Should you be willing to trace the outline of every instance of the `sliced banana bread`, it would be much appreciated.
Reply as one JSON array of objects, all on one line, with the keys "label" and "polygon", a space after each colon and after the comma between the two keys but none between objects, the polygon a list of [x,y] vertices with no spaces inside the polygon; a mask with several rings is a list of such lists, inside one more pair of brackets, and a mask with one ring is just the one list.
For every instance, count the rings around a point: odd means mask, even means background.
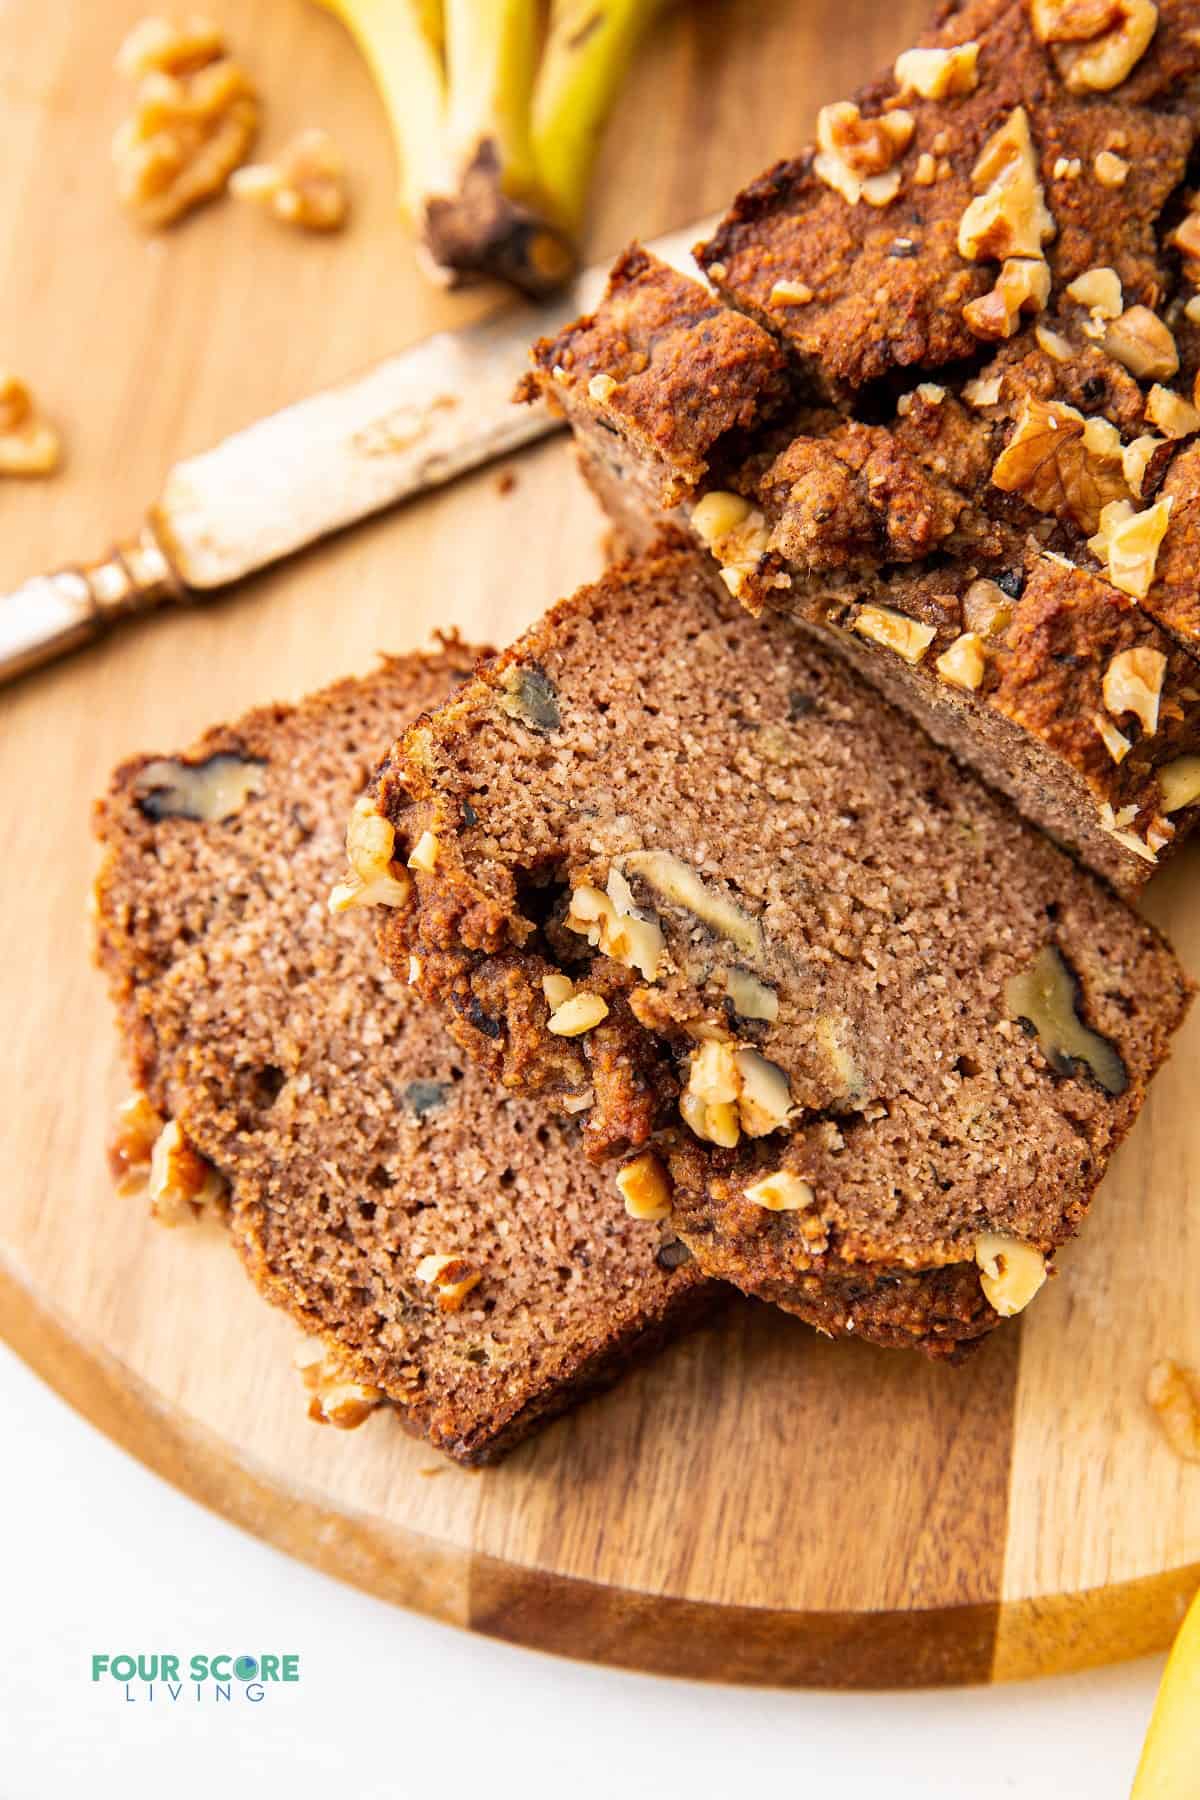
[{"label": "sliced banana bread", "polygon": [[368,679],[342,682],[295,707],[268,707],[210,732],[182,756],[134,759],[119,768],[95,818],[104,856],[96,885],[98,954],[111,988],[140,1103],[127,1112],[115,1150],[121,1168],[153,1159],[152,1188],[159,1211],[194,1209],[229,1185],[231,1230],[254,1280],[318,1339],[304,1359],[316,1416],[354,1424],[374,1402],[390,1401],[412,1429],[461,1462],[488,1462],[655,1347],[709,1304],[714,1292],[669,1225],[631,1220],[610,1181],[589,1169],[576,1125],[495,1090],[484,1073],[468,1064],[406,983],[387,976],[359,919],[329,920],[325,898],[343,863],[344,815],[365,783],[372,754],[471,673],[472,652],[452,642],[440,654],[392,660]]},{"label": "sliced banana bread", "polygon": [[348,825],[350,874],[333,895],[336,910],[380,903],[382,951],[393,970],[441,1008],[454,1038],[491,1076],[582,1123],[592,1156],[634,1156],[617,1179],[638,1211],[672,1220],[702,1266],[829,1329],[950,1353],[1028,1299],[1054,1250],[1073,1233],[1185,1010],[1190,985],[1159,936],[814,642],[784,622],[756,619],[711,585],[695,556],[680,552],[633,562],[561,604],[448,702],[398,740]]}]

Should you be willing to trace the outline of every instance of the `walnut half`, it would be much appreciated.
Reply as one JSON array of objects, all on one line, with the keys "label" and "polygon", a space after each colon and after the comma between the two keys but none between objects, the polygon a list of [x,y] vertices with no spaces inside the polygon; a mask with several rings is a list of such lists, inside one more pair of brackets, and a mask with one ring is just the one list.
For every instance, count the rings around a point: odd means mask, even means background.
[{"label": "walnut half", "polygon": [[1076,409],[1063,403],[1026,397],[1012,436],[993,467],[991,482],[1004,492],[1018,493],[1040,513],[1051,513],[1089,533],[1097,531],[1105,507],[1111,502],[1128,502],[1119,435],[1102,420],[1088,420]]},{"label": "walnut half", "polygon": [[38,413],[28,386],[9,371],[0,369],[0,476],[37,477],[53,474],[61,464],[61,442],[58,432]]},{"label": "walnut half", "polygon": [[311,128],[299,134],[269,163],[246,165],[235,172],[229,182],[231,195],[260,206],[281,222],[309,231],[334,231],[344,224],[348,209],[344,181],[345,167],[343,158],[327,132]]}]

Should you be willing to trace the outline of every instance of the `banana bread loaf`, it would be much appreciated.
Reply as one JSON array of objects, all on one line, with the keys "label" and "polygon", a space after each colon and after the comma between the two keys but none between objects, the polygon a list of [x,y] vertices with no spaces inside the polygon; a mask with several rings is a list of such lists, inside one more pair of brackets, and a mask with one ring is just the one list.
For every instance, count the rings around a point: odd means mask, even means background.
[{"label": "banana bread loaf", "polygon": [[1190,985],[1158,935],[818,646],[784,622],[756,619],[709,583],[696,558],[678,551],[619,568],[564,603],[395,744],[348,826],[350,875],[333,897],[336,909],[381,902],[381,947],[391,968],[440,1008],[456,1041],[495,1078],[582,1123],[592,1156],[633,1155],[617,1180],[648,1214],[666,1213],[703,1267],[825,1328],[950,1354],[1029,1298],[1055,1249],[1078,1227],[1110,1155],[1131,1124],[1186,1006]]},{"label": "banana bread loaf", "polygon": [[104,855],[97,882],[98,944],[140,1101],[126,1112],[115,1153],[122,1169],[152,1160],[156,1208],[192,1211],[228,1184],[232,1231],[254,1281],[316,1337],[303,1358],[316,1416],[349,1425],[386,1400],[412,1429],[461,1462],[488,1462],[652,1349],[711,1303],[714,1291],[667,1223],[635,1222],[581,1154],[577,1126],[494,1089],[462,1056],[405,982],[388,979],[359,920],[329,921],[325,896],[343,861],[344,814],[368,776],[364,759],[469,674],[473,655],[456,642],[437,654],[391,661],[366,680],[343,682],[295,707],[269,707],[211,732],[181,757],[130,760],[116,774],[95,820]]}]

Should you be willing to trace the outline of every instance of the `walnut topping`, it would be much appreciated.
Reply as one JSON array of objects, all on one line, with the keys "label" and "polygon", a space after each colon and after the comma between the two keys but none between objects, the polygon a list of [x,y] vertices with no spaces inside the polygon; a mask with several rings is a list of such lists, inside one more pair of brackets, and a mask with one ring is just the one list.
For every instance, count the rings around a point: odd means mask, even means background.
[{"label": "walnut topping", "polygon": [[543,975],[541,984],[544,996],[552,1011],[563,1005],[575,993],[575,983],[562,971],[552,971]]},{"label": "walnut topping", "polygon": [[192,764],[178,759],[159,759],[146,764],[136,775],[137,804],[144,815],[155,821],[172,817],[207,823],[219,823],[238,814],[251,796],[263,791],[263,764],[225,751]]},{"label": "walnut topping", "polygon": [[1027,397],[1012,436],[993,467],[991,481],[1004,492],[1017,492],[1039,512],[1055,514],[1089,532],[1096,530],[1106,503],[1127,497],[1117,433],[1100,430],[1108,421],[1090,421],[1074,408],[1059,402],[1047,402]]},{"label": "walnut topping", "polygon": [[1144,409],[1147,420],[1158,428],[1166,438],[1174,440],[1190,435],[1200,429],[1200,409],[1174,391],[1156,383],[1148,395]]},{"label": "walnut topping", "polygon": [[1161,381],[1178,372],[1179,360],[1175,340],[1169,328],[1153,311],[1141,304],[1125,310],[1107,326],[1103,341],[1104,349],[1137,379]]},{"label": "walnut topping", "polygon": [[806,282],[790,279],[782,279],[774,283],[767,302],[770,306],[807,305],[814,297],[814,290]]},{"label": "walnut topping", "polygon": [[1135,497],[1143,497],[1143,486],[1151,460],[1167,440],[1148,434],[1143,434],[1122,449],[1122,470],[1129,489]]},{"label": "walnut topping", "polygon": [[1131,741],[1123,735],[1110,719],[1096,712],[1092,717],[1092,722],[1106,749],[1114,762],[1119,765],[1128,754],[1132,747]]},{"label": "walnut topping", "polygon": [[335,914],[360,906],[383,905],[402,908],[408,905],[412,891],[412,880],[402,865],[394,861],[395,835],[393,826],[378,813],[371,795],[364,794],[356,801],[347,826],[346,847],[350,870],[348,880],[334,887],[330,895],[329,910]]},{"label": "walnut topping", "polygon": [[1157,772],[1162,798],[1162,811],[1169,815],[1200,800],[1200,755],[1184,755],[1161,767]]},{"label": "walnut topping", "polygon": [[609,1008],[604,999],[599,995],[585,989],[573,993],[554,1009],[548,1020],[547,1029],[556,1036],[573,1037],[581,1035],[593,1029],[608,1016]]},{"label": "walnut topping", "polygon": [[810,1183],[788,1170],[780,1169],[744,1189],[745,1197],[757,1205],[772,1211],[800,1211],[810,1209],[815,1203],[815,1191]]},{"label": "walnut topping", "polygon": [[1088,309],[1094,317],[1110,321],[1120,316],[1124,305],[1121,280],[1116,271],[1109,267],[1097,267],[1086,271],[1074,279],[1066,288],[1067,296]]},{"label": "walnut topping", "polygon": [[606,404],[619,385],[613,377],[605,372],[600,372],[590,378],[588,384],[588,392],[589,398],[598,404]]},{"label": "walnut topping", "polygon": [[974,1255],[981,1272],[980,1284],[992,1309],[1002,1317],[1010,1317],[1024,1310],[1046,1281],[1045,1257],[1037,1249],[1010,1236],[994,1232],[982,1232],[976,1241]]},{"label": "walnut topping", "polygon": [[444,1254],[428,1254],[419,1261],[415,1270],[417,1280],[435,1289],[438,1307],[445,1312],[460,1311],[466,1298],[483,1280],[482,1272],[472,1269],[468,1262],[460,1256]]},{"label": "walnut topping", "polygon": [[176,1120],[168,1120],[155,1142],[150,1159],[148,1190],[153,1216],[162,1224],[172,1226],[193,1222],[209,1212],[220,1210],[225,1198],[227,1186],[216,1168],[198,1153]]},{"label": "walnut topping", "polygon": [[148,1183],[153,1149],[163,1130],[165,1122],[144,1092],[139,1091],[123,1101],[117,1109],[107,1146],[108,1164],[119,1194],[125,1197],[144,1191]]},{"label": "walnut topping", "polygon": [[966,403],[976,408],[986,408],[996,404],[1000,401],[1003,385],[1002,376],[977,377],[970,380],[963,386],[962,397]]},{"label": "walnut topping", "polygon": [[156,20],[147,20],[127,39],[118,55],[117,68],[138,80],[133,115],[120,126],[112,143],[120,200],[144,226],[153,229],[165,226],[202,201],[222,191],[234,169],[243,162],[254,139],[258,118],[258,97],[244,70],[226,54],[224,42],[214,27],[198,20],[181,29]]},{"label": "walnut topping", "polygon": [[9,371],[0,369],[0,474],[24,477],[46,476],[55,472],[61,463],[61,443],[58,432],[37,412],[29,388]]},{"label": "walnut topping", "polygon": [[896,404],[897,415],[906,418],[911,412],[914,399],[919,399],[928,406],[940,405],[945,399],[947,394],[946,388],[940,384],[929,382],[922,382],[914,389],[900,396]]},{"label": "walnut topping", "polygon": [[773,1022],[778,1018],[779,1000],[776,991],[745,969],[734,967],[726,971],[724,976],[726,991],[735,1012],[743,1019]]},{"label": "walnut topping", "polygon": [[1071,362],[1076,353],[1069,339],[1039,320],[1034,327],[1035,340],[1042,351],[1056,361]]},{"label": "walnut topping", "polygon": [[935,158],[927,150],[919,155],[914,169],[912,179],[915,186],[930,186],[934,184],[937,178],[937,164]]},{"label": "walnut topping", "polygon": [[1012,620],[1012,600],[996,582],[980,577],[968,587],[962,601],[963,618],[970,631],[986,639],[997,637],[1008,628]]},{"label": "walnut topping", "polygon": [[952,48],[912,49],[901,53],[894,66],[894,77],[901,90],[914,92],[924,98],[935,99],[968,94],[974,91],[978,81],[977,65],[979,50],[978,41],[970,41]]},{"label": "walnut topping", "polygon": [[1060,156],[1053,165],[1052,174],[1055,180],[1071,181],[1079,179],[1082,172],[1082,162],[1080,158],[1069,158]]},{"label": "walnut topping", "polygon": [[720,564],[722,580],[736,599],[748,577],[754,573],[769,544],[769,535],[764,515],[741,496],[722,490],[712,490],[698,502],[691,514],[691,526]]},{"label": "walnut topping", "polygon": [[408,859],[408,867],[427,873],[433,873],[436,867],[439,848],[439,841],[435,833],[430,830],[424,830]]},{"label": "walnut topping", "polygon": [[1107,564],[1108,579],[1114,586],[1140,600],[1145,598],[1153,583],[1159,547],[1167,529],[1173,499],[1168,497],[1137,513],[1128,500],[1113,501],[1102,508],[1097,532],[1089,538],[1088,547],[1099,560]]},{"label": "walnut topping", "polygon": [[696,1135],[727,1149],[736,1146],[742,1130],[752,1137],[766,1136],[786,1123],[791,1109],[790,1089],[785,1073],[750,1047],[739,1046],[735,1040],[709,1038],[700,1043],[690,1059],[688,1075],[679,1103],[681,1115]]},{"label": "walnut topping", "polygon": [[333,141],[324,130],[311,129],[302,132],[278,154],[275,162],[243,166],[232,175],[229,186],[234,197],[259,205],[283,223],[314,231],[336,231],[345,222],[348,206],[344,183],[345,163]]},{"label": "walnut topping", "polygon": [[1195,1371],[1171,1359],[1163,1359],[1152,1367],[1147,1383],[1147,1401],[1157,1418],[1168,1443],[1178,1456],[1187,1461],[1200,1462],[1200,1380]]},{"label": "walnut topping", "polygon": [[1079,1015],[1081,992],[1075,973],[1055,946],[1046,944],[1028,968],[1009,979],[1004,993],[1012,1017],[1026,1020],[1032,1026],[1048,1064],[1059,1076],[1076,1076],[1082,1063],[1104,1090],[1114,1097],[1124,1092],[1129,1082],[1123,1061],[1114,1045],[1084,1024]]},{"label": "walnut topping", "polygon": [[1162,652],[1145,646],[1139,646],[1117,653],[1109,663],[1103,679],[1102,689],[1105,707],[1116,718],[1129,711],[1137,717],[1146,736],[1155,735],[1158,725],[1160,700],[1168,661]]},{"label": "walnut topping", "polygon": [[1144,840],[1128,828],[1136,819],[1138,808],[1135,804],[1130,804],[1116,812],[1107,800],[1099,808],[1100,827],[1117,842],[1143,860],[1154,865],[1157,861],[1157,851],[1167,839],[1166,835],[1159,834],[1159,841],[1152,845],[1148,840]]},{"label": "walnut topping", "polygon": [[654,1151],[646,1151],[622,1167],[617,1173],[616,1184],[622,1196],[627,1215],[638,1220],[656,1222],[669,1217],[672,1209],[672,1186],[662,1162]]},{"label": "walnut topping", "polygon": [[1108,92],[1126,79],[1149,45],[1157,28],[1158,12],[1153,0],[1033,0],[1031,11],[1036,36],[1044,44],[1051,45],[1060,74],[1071,93]]},{"label": "walnut topping", "polygon": [[565,923],[569,929],[587,938],[590,944],[612,959],[638,971],[647,982],[656,980],[666,949],[663,932],[655,919],[646,916],[635,907],[626,880],[615,867],[609,874],[606,893],[586,883],[573,890]]},{"label": "walnut topping", "polygon": [[1094,175],[1101,186],[1111,189],[1121,188],[1128,177],[1130,164],[1111,150],[1104,150],[1096,154],[1093,163]]},{"label": "walnut topping", "polygon": [[892,166],[910,143],[916,123],[910,113],[900,108],[874,118],[863,119],[858,106],[845,100],[822,108],[818,115],[817,132],[818,153],[813,162],[814,173],[853,206],[863,199],[875,206],[887,205],[900,189],[900,172]]},{"label": "walnut topping", "polygon": [[978,690],[984,677],[986,666],[984,646],[981,637],[972,630],[961,634],[935,662],[936,671],[944,681],[968,691]]},{"label": "walnut topping", "polygon": [[998,131],[987,141],[971,174],[976,196],[964,211],[958,230],[958,253],[967,261],[1041,258],[1043,245],[1055,234],[1054,220],[1045,204],[1027,115],[1023,107],[1017,107]]},{"label": "walnut topping", "polygon": [[857,633],[891,650],[913,665],[919,664],[936,636],[936,627],[910,618],[895,609],[865,603],[859,609],[852,623],[852,629]]},{"label": "walnut topping", "polygon": [[727,939],[752,958],[760,957],[763,951],[763,938],[759,922],[717,889],[705,883],[692,867],[671,852],[660,850],[642,850],[627,854],[622,859],[624,870],[643,881],[666,902],[679,906],[718,935]]},{"label": "walnut topping", "polygon": [[1167,242],[1179,250],[1183,259],[1183,273],[1192,285],[1200,285],[1200,201],[1194,195],[1190,202],[1190,210],[1176,229],[1169,235]]},{"label": "walnut topping", "polygon": [[359,1381],[351,1376],[334,1351],[319,1337],[314,1336],[304,1340],[294,1353],[292,1361],[311,1395],[308,1414],[311,1420],[345,1430],[357,1428],[385,1398],[382,1390]]},{"label": "walnut topping", "polygon": [[1006,259],[992,291],[964,305],[962,315],[973,335],[987,341],[1006,339],[1015,334],[1022,314],[1036,314],[1045,308],[1051,292],[1051,276],[1046,260],[1022,257]]}]

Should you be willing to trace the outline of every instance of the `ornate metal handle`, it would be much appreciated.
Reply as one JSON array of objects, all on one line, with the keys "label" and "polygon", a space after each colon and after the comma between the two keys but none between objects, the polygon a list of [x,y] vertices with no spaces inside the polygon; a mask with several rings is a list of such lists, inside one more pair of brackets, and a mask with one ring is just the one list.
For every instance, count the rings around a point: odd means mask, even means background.
[{"label": "ornate metal handle", "polygon": [[149,526],[132,543],[119,546],[98,563],[31,579],[8,596],[0,597],[0,682],[9,680],[86,643],[123,618],[150,609],[167,601],[182,601],[189,597]]}]

